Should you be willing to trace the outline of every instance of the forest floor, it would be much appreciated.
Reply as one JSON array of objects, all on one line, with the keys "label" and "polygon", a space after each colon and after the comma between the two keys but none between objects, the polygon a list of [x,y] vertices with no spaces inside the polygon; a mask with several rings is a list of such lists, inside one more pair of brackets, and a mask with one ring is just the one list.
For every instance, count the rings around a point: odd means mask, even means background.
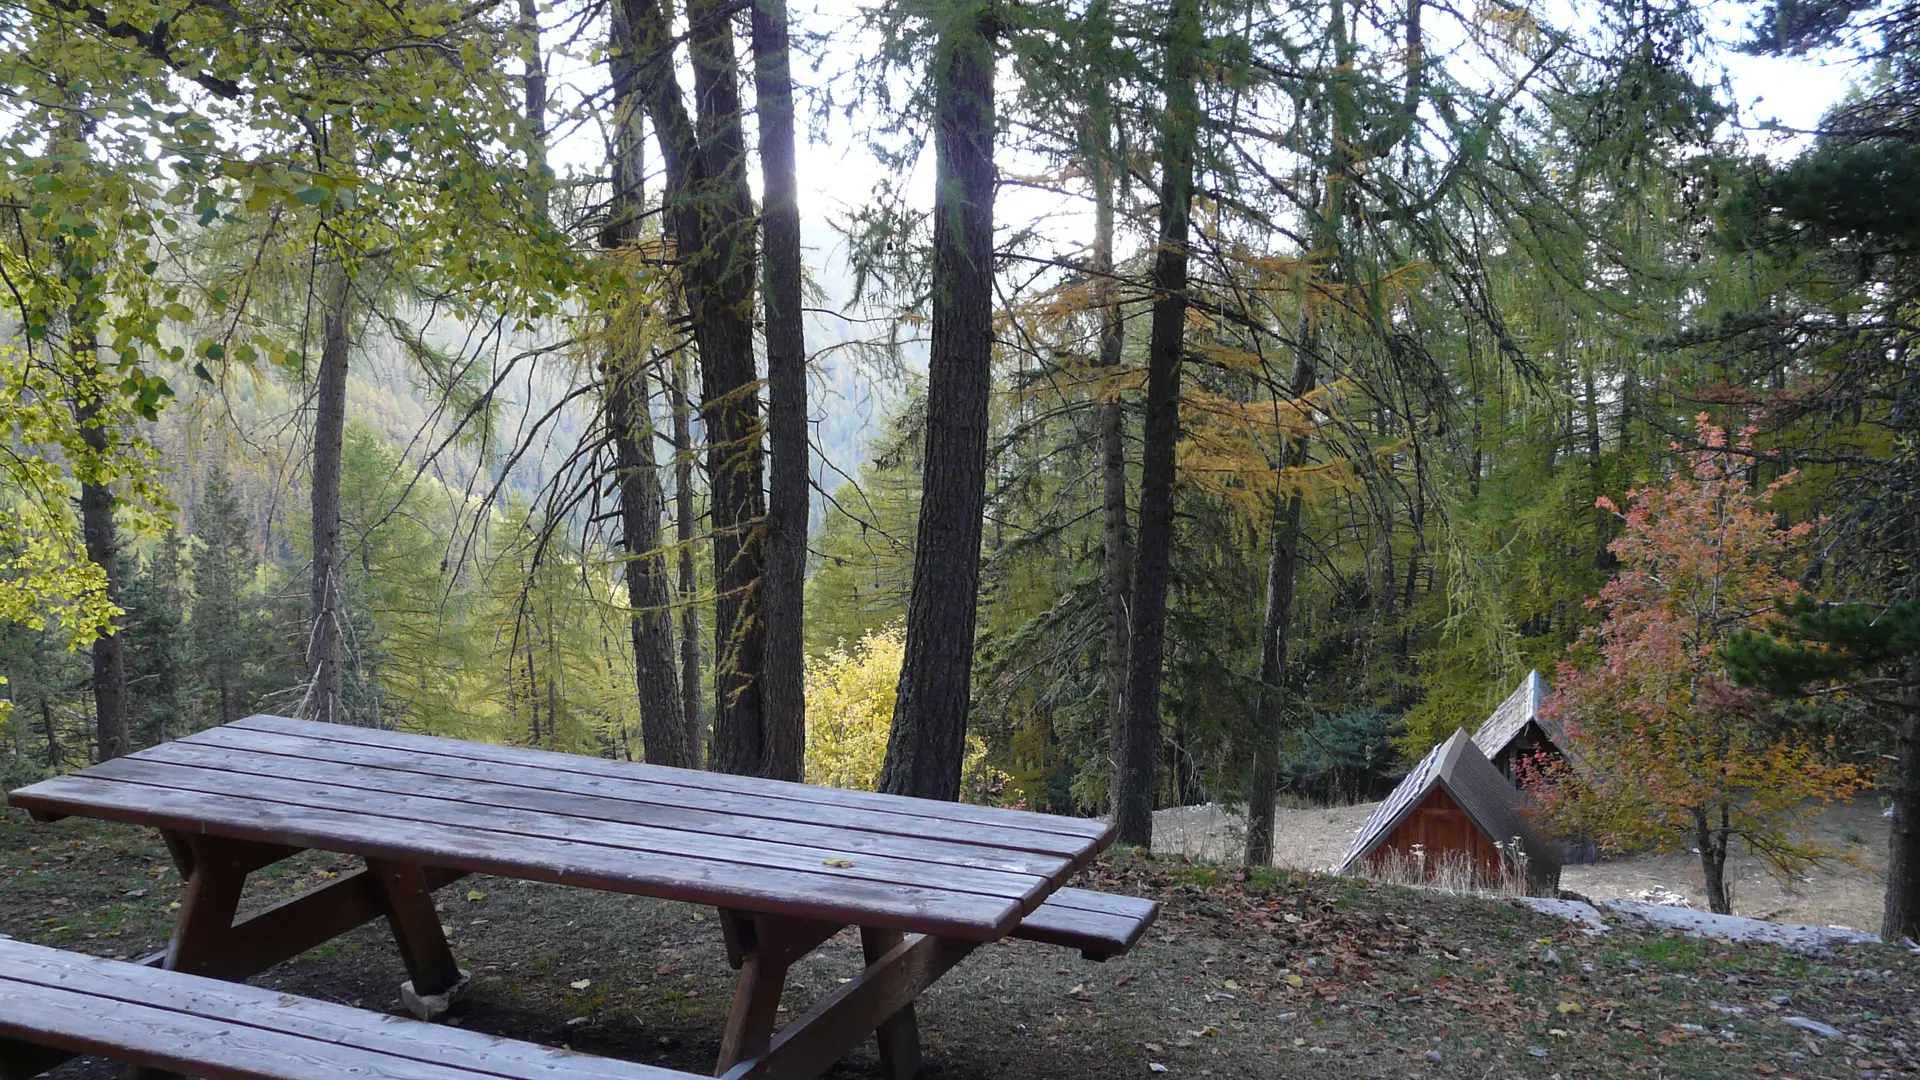
[{"label": "forest floor", "polygon": [[[1877,931],[1881,922],[1887,825],[1877,798],[1868,795],[1851,802],[1809,807],[1800,820],[1799,832],[1846,857],[1785,882],[1745,851],[1736,851],[1728,862],[1734,909],[1740,915],[1776,921]],[[1692,908],[1708,908],[1697,858],[1687,854],[1606,858],[1597,863],[1564,867],[1560,888],[1594,899],[1630,898],[1646,890],[1660,888],[1684,895]],[[1286,808],[1276,814],[1274,864],[1285,869],[1326,871],[1336,866],[1377,802],[1338,807]],[[1243,818],[1211,805],[1159,811],[1155,820],[1155,849],[1201,859],[1233,861],[1244,836]]]},{"label": "forest floor", "polygon": [[[1175,857],[1117,856],[1092,871],[1095,886],[1161,898],[1163,917],[1133,955],[1096,965],[1063,950],[1018,941],[987,947],[932,988],[919,1007],[930,1080],[1009,1080],[1158,1075],[1204,1077],[1755,1077],[1858,1078],[1920,1075],[1920,957],[1876,944],[1813,957],[1762,946],[1732,946],[1620,928],[1599,939],[1513,904],[1281,871],[1241,877]],[[715,1055],[731,983],[718,928],[709,910],[524,882],[472,877],[440,893],[442,920],[475,984],[450,1021],[491,1033],[706,1073]],[[182,888],[158,839],[145,831],[77,819],[43,825],[0,811],[0,934],[128,959],[160,947]],[[264,974],[259,985],[394,1012],[403,969],[383,927],[373,924]],[[845,933],[795,968],[787,1004],[800,1010],[857,969],[859,943]],[[250,907],[283,897],[347,868],[346,859],[310,853],[257,874]],[[875,1076],[875,1055],[865,1047],[832,1071],[839,1078]],[[105,1062],[77,1061],[54,1074],[69,1080],[122,1075]],[[1786,1024],[1791,1015],[1831,1024],[1844,1034],[1824,1038]]]}]

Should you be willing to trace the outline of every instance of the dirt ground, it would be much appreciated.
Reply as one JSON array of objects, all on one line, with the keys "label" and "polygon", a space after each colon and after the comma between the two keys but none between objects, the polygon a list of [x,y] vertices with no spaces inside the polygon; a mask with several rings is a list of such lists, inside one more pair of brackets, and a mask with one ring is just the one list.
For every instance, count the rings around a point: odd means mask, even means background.
[{"label": "dirt ground", "polygon": [[[1800,825],[1801,832],[1851,859],[1814,869],[1798,879],[1783,882],[1758,860],[1740,851],[1729,860],[1735,912],[1760,919],[1875,931],[1880,925],[1887,826],[1878,801],[1868,796],[1848,803],[1809,807]],[[1693,908],[1707,908],[1698,860],[1690,855],[1604,858],[1599,863],[1564,867],[1561,888],[1595,899],[1626,897],[1657,886],[1685,895]],[[1377,804],[1367,803],[1335,808],[1288,808],[1276,813],[1274,865],[1285,868],[1323,872],[1338,865],[1352,839]],[[1235,860],[1244,835],[1244,818],[1215,805],[1159,811],[1155,820],[1155,847],[1198,859]]]},{"label": "dirt ground", "polygon": [[[1878,945],[1810,957],[1766,947],[1725,946],[1622,929],[1600,940],[1511,904],[1274,870],[1242,877],[1178,858],[1121,856],[1100,865],[1088,884],[1162,900],[1163,916],[1133,955],[1097,965],[1066,951],[1021,941],[987,946],[931,989],[918,1006],[928,1063],[923,1080],[1051,1080],[1120,1076],[1478,1080],[1487,1077],[1920,1077],[1920,957]],[[489,1033],[706,1073],[714,1060],[732,981],[712,911],[582,890],[473,877],[440,893],[442,921],[476,985],[449,1021]],[[145,831],[78,820],[36,826],[18,813],[0,812],[0,934],[99,954],[137,958],[164,943],[182,887],[157,839]],[[372,924],[261,975],[256,984],[372,1009],[397,1012],[402,967],[383,926]],[[848,933],[797,966],[786,1004],[796,1012],[857,970],[859,946]],[[270,903],[348,867],[340,857],[307,855],[256,874],[250,906]],[[63,1080],[104,1080],[124,1073],[107,1062],[77,1061],[54,1073]],[[875,1054],[863,1047],[828,1074],[841,1080],[876,1076]],[[1783,1021],[1799,1015],[1840,1027],[1843,1037],[1813,1037]]]}]

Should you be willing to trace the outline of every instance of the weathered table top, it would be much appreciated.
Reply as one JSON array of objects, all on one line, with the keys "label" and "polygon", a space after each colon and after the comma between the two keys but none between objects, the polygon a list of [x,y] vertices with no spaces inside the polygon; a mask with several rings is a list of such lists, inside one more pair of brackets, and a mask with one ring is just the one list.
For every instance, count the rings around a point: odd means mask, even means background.
[{"label": "weathered table top", "polygon": [[999,939],[1113,840],[1106,822],[780,782],[267,716],[256,716],[12,792],[8,801],[39,816],[88,816],[154,827],[617,891],[783,917],[813,919],[980,941]]}]

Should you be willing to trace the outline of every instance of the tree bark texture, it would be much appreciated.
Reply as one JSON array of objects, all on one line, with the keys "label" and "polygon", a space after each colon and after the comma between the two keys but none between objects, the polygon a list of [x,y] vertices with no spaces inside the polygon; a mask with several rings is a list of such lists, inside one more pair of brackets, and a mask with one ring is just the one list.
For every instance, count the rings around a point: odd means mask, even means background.
[{"label": "tree bark texture", "polygon": [[1914,829],[1920,822],[1920,664],[1913,664],[1905,672],[1906,687],[1901,691],[1902,715],[1896,719],[1895,740],[1896,761],[1892,773],[1892,814],[1889,831],[1885,902],[1882,937],[1892,943],[1904,937],[1920,940],[1920,853],[1915,850]]},{"label": "tree bark texture", "polygon": [[696,765],[703,760],[703,725],[701,711],[701,619],[697,605],[698,587],[695,548],[697,525],[693,485],[694,461],[689,391],[690,375],[687,350],[683,348],[675,351],[672,375],[673,444],[675,449],[675,515],[678,552],[678,598],[680,606],[680,649],[682,708],[689,754]]},{"label": "tree bark texture", "polygon": [[311,474],[311,534],[312,566],[307,667],[310,679],[305,712],[315,721],[341,723],[346,721],[343,696],[344,626],[340,495],[347,381],[349,364],[351,280],[343,268],[336,266],[327,271],[322,350],[315,381],[315,412]]},{"label": "tree bark texture", "polygon": [[922,487],[905,642],[905,656],[879,789],[890,793],[948,800],[959,798],[969,704],[986,478],[986,451],[993,340],[994,40],[985,5],[972,5],[944,26],[934,52],[936,176],[932,313]]},{"label": "tree bark texture", "polygon": [[763,170],[764,300],[768,385],[768,433],[771,458],[766,528],[766,570],[762,587],[765,630],[762,704],[766,737],[764,772],[768,777],[798,781],[804,778],[805,718],[803,617],[806,552],[809,511],[806,355],[802,311],[802,271],[795,157],[795,108],[790,64],[788,17],[786,0],[755,0],[752,24],[760,156]]},{"label": "tree bark texture", "polygon": [[538,215],[543,222],[548,218],[550,209],[550,179],[548,175],[545,114],[548,102],[548,85],[540,39],[538,16],[538,0],[519,0],[519,14],[515,31],[520,34],[524,69],[525,112],[527,123],[529,181],[532,198]]},{"label": "tree bark texture", "polygon": [[[614,341],[604,372],[606,420],[614,450],[626,563],[625,567],[644,760],[650,763],[690,769],[697,764],[687,741],[674,647],[672,617],[673,596],[660,534],[664,503],[655,455],[647,361],[635,343]],[[638,241],[644,169],[640,103],[634,84],[631,36],[622,13],[616,8],[611,21],[614,38],[611,59],[615,97],[616,141],[610,226],[603,234],[603,241],[613,249]]]},{"label": "tree bark texture", "polygon": [[758,380],[753,352],[752,307],[757,261],[732,31],[726,8],[714,0],[696,0],[687,6],[698,125],[690,122],[673,73],[669,27],[654,0],[622,0],[634,38],[636,71],[665,161],[678,264],[701,364],[701,415],[709,441],[706,454],[715,584],[715,710],[709,758],[716,770],[759,775],[765,767],[761,674],[764,629],[757,594],[762,585],[764,491]]},{"label": "tree bark texture", "polygon": [[[1102,512],[1103,575],[1106,595],[1104,671],[1108,725],[1109,803],[1121,787],[1119,768],[1125,734],[1124,709],[1132,595],[1132,539],[1128,516],[1124,413],[1118,393],[1111,388],[1099,407],[1099,432],[1102,479]],[[1101,366],[1111,372],[1121,364],[1124,344],[1124,322],[1119,293],[1113,278],[1116,152],[1112,142],[1110,102],[1102,87],[1090,112],[1085,150],[1095,194],[1095,235],[1089,265],[1100,328],[1098,359]]]},{"label": "tree bark texture", "polygon": [[1115,807],[1119,841],[1128,844],[1150,847],[1156,791],[1166,603],[1170,571],[1176,450],[1180,430],[1179,389],[1188,296],[1188,244],[1198,115],[1196,82],[1198,53],[1202,40],[1198,0],[1173,0],[1166,57],[1167,90],[1161,137],[1162,184],[1158,247],[1152,273],[1153,300],[1149,345],[1138,537],[1126,703],[1126,728]]},{"label": "tree bark texture", "polygon": [[[112,626],[92,641],[92,686],[95,705],[95,734],[98,759],[104,761],[131,753],[126,676],[125,638],[117,616]],[[83,544],[89,561],[99,567],[104,577],[106,600],[117,607],[122,604],[122,576],[118,559],[118,537],[114,514],[114,497],[108,484],[98,482],[82,482],[79,503]],[[87,451],[103,461],[110,450],[111,437],[101,422],[101,395],[104,391],[98,373],[97,345],[91,328],[77,329],[71,334],[77,370],[83,381],[75,388],[73,415]]]}]

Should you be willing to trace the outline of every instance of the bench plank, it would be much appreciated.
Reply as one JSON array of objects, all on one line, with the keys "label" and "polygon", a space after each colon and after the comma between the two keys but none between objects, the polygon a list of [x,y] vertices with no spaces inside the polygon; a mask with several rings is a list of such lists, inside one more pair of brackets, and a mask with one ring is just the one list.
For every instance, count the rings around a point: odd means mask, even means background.
[{"label": "bench plank", "polygon": [[1081,950],[1087,959],[1102,960],[1131,951],[1157,916],[1160,904],[1156,901],[1082,889],[1060,889],[1037,909],[1027,915],[1012,933],[1012,937]]},{"label": "bench plank", "polygon": [[862,880],[822,867],[820,872],[776,871],[744,864],[650,853],[452,825],[404,821],[328,809],[120,782],[78,772],[12,793],[32,792],[33,805],[55,813],[78,814],[122,822],[407,861],[467,871],[617,891],[708,906],[755,910],[801,918],[875,925],[982,940],[1002,938],[1020,920],[1022,904],[1011,898]]},{"label": "bench plank", "polygon": [[76,954],[0,939],[0,1033],[23,1041],[116,1058],[203,1076],[222,1068],[232,1077],[334,1080],[361,1065],[372,1069],[363,1075],[421,1080],[450,1080],[475,1074],[521,1080],[686,1080],[687,1074],[646,1065],[584,1055],[386,1015],[269,990]]}]

